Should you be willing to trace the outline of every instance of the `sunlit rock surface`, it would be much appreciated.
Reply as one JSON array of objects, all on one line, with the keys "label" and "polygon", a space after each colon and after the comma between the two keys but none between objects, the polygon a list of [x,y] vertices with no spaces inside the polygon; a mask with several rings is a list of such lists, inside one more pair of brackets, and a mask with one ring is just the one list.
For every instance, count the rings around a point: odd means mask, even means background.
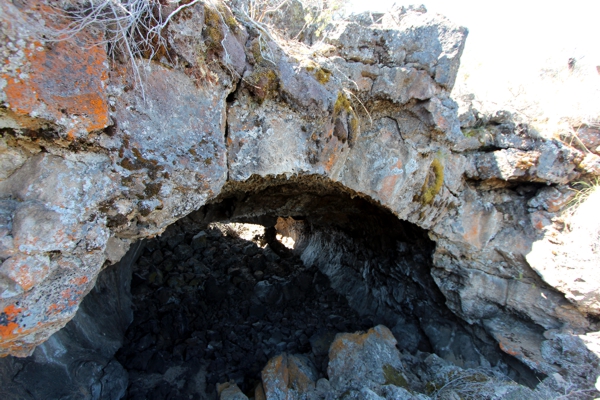
[{"label": "sunlit rock surface", "polygon": [[[258,193],[271,183],[317,175],[324,186],[336,187],[374,203],[422,229],[434,240],[432,277],[453,314],[492,337],[502,350],[537,372],[571,374],[566,366],[587,350],[583,344],[598,330],[597,287],[592,282],[580,290],[546,270],[550,266],[536,251],[564,202],[554,206],[543,198],[550,187],[564,194],[567,183],[599,173],[593,158],[559,141],[543,140],[503,116],[486,121],[461,130],[456,103],[450,97],[467,31],[442,17],[415,10],[398,9],[375,23],[361,17],[339,24],[322,43],[304,52],[273,41],[237,11],[198,2],[174,16],[163,33],[167,45],[150,60],[109,58],[103,46],[89,46],[99,32],[86,29],[59,42],[44,39],[44,26],[56,30],[68,23],[67,16],[42,1],[0,3],[0,102],[0,262],[0,355],[26,356],[72,319],[85,295],[92,289],[103,266],[118,261],[133,241],[161,234],[167,226],[217,198],[224,191]],[[597,357],[585,375],[571,376],[582,383],[596,379]],[[570,340],[576,351],[559,351],[561,341]],[[569,263],[567,258],[557,255],[557,264]],[[308,203],[297,208],[308,215]]]}]

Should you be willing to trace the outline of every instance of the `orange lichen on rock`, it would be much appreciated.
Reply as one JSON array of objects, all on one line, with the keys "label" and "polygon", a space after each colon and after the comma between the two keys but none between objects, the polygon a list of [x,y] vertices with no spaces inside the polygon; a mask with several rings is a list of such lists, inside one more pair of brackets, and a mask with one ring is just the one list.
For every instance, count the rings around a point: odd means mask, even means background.
[{"label": "orange lichen on rock", "polygon": [[301,356],[291,355],[284,353],[270,359],[261,373],[262,383],[258,393],[258,398],[290,398],[294,397],[289,394],[290,390],[295,393],[304,393],[315,388],[315,378],[305,359]]},{"label": "orange lichen on rock", "polygon": [[38,41],[32,40],[23,46],[24,61],[17,71],[18,75],[6,73],[0,74],[0,78],[6,81],[4,92],[8,109],[18,116],[31,116],[44,118],[68,129],[67,136],[75,137],[78,132],[91,132],[105,128],[109,123],[108,103],[104,89],[107,78],[107,56],[103,46],[95,45],[90,36],[82,32],[75,38],[70,38],[55,42],[50,49]]},{"label": "orange lichen on rock", "polygon": [[78,305],[81,300],[82,296],[84,292],[83,290],[78,290],[73,288],[64,289],[61,293],[62,298],[66,300],[67,307],[72,307]]},{"label": "orange lichen on rock", "polygon": [[532,225],[536,230],[540,230],[540,231],[549,226],[551,226],[552,222],[545,212],[537,211],[532,213],[530,218]]},{"label": "orange lichen on rock", "polygon": [[332,169],[335,164],[337,157],[335,153],[333,154],[331,154],[325,163],[325,169],[327,172],[331,172]]},{"label": "orange lichen on rock", "polygon": [[374,328],[370,328],[366,333],[348,333],[338,334],[335,339],[331,346],[329,351],[329,355],[330,359],[336,354],[354,347],[362,347],[367,339],[372,336],[375,337],[380,337],[383,339],[392,340],[396,340],[392,337],[385,337],[385,334]]},{"label": "orange lichen on rock", "polygon": [[283,398],[287,397],[289,381],[289,372],[287,364],[287,354],[281,354],[270,359],[264,369],[262,370],[261,375],[264,391],[267,398]]},{"label": "orange lichen on rock", "polygon": [[48,315],[54,315],[59,313],[63,310],[62,309],[59,305],[53,303],[48,307],[47,312]]},{"label": "orange lichen on rock", "polygon": [[2,342],[12,339],[18,336],[22,329],[15,320],[19,314],[23,310],[12,304],[5,307],[2,313],[0,313],[0,338],[2,338]]},{"label": "orange lichen on rock", "polygon": [[473,243],[478,243],[478,239],[481,233],[480,230],[480,225],[479,223],[480,215],[471,215],[471,224],[465,227],[465,231],[463,235],[463,239],[468,243],[475,244]]},{"label": "orange lichen on rock", "polygon": [[88,279],[87,276],[81,276],[83,277],[75,278],[71,281],[71,282],[76,285],[80,286],[84,285],[88,283]]}]

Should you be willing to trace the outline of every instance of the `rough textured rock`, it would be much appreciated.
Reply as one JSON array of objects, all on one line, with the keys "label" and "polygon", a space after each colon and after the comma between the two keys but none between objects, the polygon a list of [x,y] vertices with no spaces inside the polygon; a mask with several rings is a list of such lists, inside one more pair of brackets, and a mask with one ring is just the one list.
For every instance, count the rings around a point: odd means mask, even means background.
[{"label": "rough textured rock", "polygon": [[[92,32],[85,29],[65,41],[46,42],[39,27],[64,25],[66,16],[56,9],[49,14],[46,1],[0,3],[0,102],[0,166],[0,354],[26,356],[72,318],[106,261],[115,262],[133,240],[160,234],[168,225],[217,198],[227,182],[226,192],[237,185],[250,194],[286,179],[303,186],[302,177],[318,177],[325,184],[390,210],[396,217],[424,229],[435,243],[432,271],[424,277],[416,270],[410,277],[418,283],[432,278],[441,292],[429,292],[434,302],[442,301],[483,343],[492,336],[501,349],[539,373],[562,374],[588,388],[598,370],[580,377],[558,366],[586,352],[583,342],[574,341],[577,351],[560,353],[561,363],[545,349],[559,346],[562,339],[546,332],[587,336],[598,329],[595,283],[571,286],[545,271],[547,264],[536,255],[536,244],[544,241],[543,228],[553,223],[555,206],[542,198],[548,186],[558,189],[578,178],[597,175],[597,159],[558,141],[535,138],[524,125],[512,124],[507,114],[494,115],[478,126],[475,118],[462,118],[470,128],[461,132],[457,105],[450,97],[467,31],[421,9],[396,9],[376,23],[359,19],[340,24],[326,40],[307,53],[277,44],[238,11],[197,2],[174,16],[163,32],[167,46],[150,59],[110,59],[102,46],[88,47]],[[384,305],[395,288],[379,285],[381,276],[362,285],[371,294],[364,307]],[[423,321],[425,335],[442,337],[451,330]],[[354,272],[353,284],[368,277],[374,263],[362,263]],[[325,248],[326,239],[315,235],[303,249]],[[278,216],[309,215],[308,203],[294,209],[292,200],[285,207],[299,211]],[[225,203],[219,218],[226,221],[232,216]],[[401,275],[400,270],[384,271],[388,276]]]},{"label": "rough textured rock", "polygon": [[88,132],[102,130],[110,124],[109,107],[106,90],[108,75],[108,62],[105,50],[100,46],[89,46],[97,39],[89,32],[81,32],[78,36],[55,42],[52,46],[45,46],[43,36],[45,27],[51,27],[57,30],[65,28],[70,24],[68,19],[43,2],[5,2],[1,7],[3,26],[0,34],[3,61],[0,76],[2,90],[0,99],[7,107],[0,112],[3,127],[22,129],[51,129],[55,126],[60,127],[60,137],[72,140],[77,137],[86,137]]},{"label": "rough textured rock", "polygon": [[103,270],[100,274],[94,288],[81,304],[75,317],[61,330],[53,335],[44,343],[37,347],[32,356],[23,359],[11,357],[0,359],[0,379],[3,397],[9,399],[31,399],[52,398],[75,399],[120,399],[125,395],[128,384],[128,374],[120,363],[112,357],[123,344],[125,332],[132,319],[130,284],[133,264],[143,247],[139,242],[132,247],[132,251],[118,263]]},{"label": "rough textured rock", "polygon": [[[363,334],[338,334],[331,346],[329,353],[328,377],[331,384],[339,389],[349,386],[349,381],[359,385],[367,386],[370,381],[381,385],[386,383],[386,371],[401,369],[400,354],[396,347],[397,342],[390,330],[380,325]],[[377,358],[369,356],[373,354],[378,354]],[[401,373],[397,372],[400,378]]]},{"label": "rough textured rock", "polygon": [[[5,70],[2,77],[3,123],[3,162],[10,166],[6,179],[0,182],[2,196],[1,279],[2,338],[0,347],[13,354],[26,355],[74,316],[77,306],[92,287],[105,259],[115,262],[123,251],[113,245],[126,249],[132,238],[158,233],[171,222],[195,209],[221,188],[225,180],[224,115],[227,90],[211,90],[217,86],[210,80],[198,82],[195,76],[164,68],[157,63],[140,64],[145,82],[136,81],[130,65],[115,66],[109,71],[105,50],[97,46],[85,52],[89,66],[76,92],[81,94],[76,97],[86,108],[99,102],[85,97],[89,79],[93,96],[102,96],[104,109],[112,104],[111,127],[103,132],[110,118],[106,115],[92,125],[85,122],[97,115],[88,110],[70,106],[69,98],[44,97],[28,103],[30,107],[24,108],[10,96],[14,93],[45,93],[37,90],[37,80],[56,84],[64,94],[75,81],[70,69],[58,68],[27,75],[35,78],[19,80],[19,91],[13,90],[13,82],[19,69],[35,68],[35,60],[17,58],[30,48],[30,38],[40,36],[31,20],[42,18],[46,9],[24,3],[2,3],[3,19],[12,16],[10,24],[2,24],[2,34],[11,40],[2,43]],[[38,43],[35,48],[37,57],[53,58],[58,63],[79,62],[73,58],[84,52],[74,53],[64,46],[75,46],[69,41],[54,45]],[[42,130],[22,124],[23,116],[45,124]],[[53,109],[61,109],[62,120],[56,116]],[[172,115],[173,120],[164,119],[164,115]],[[143,98],[140,85],[146,94]]]},{"label": "rough textured rock", "polygon": [[[132,292],[134,318],[126,333],[125,342],[115,357],[128,372],[130,381],[126,398],[187,398],[197,396],[213,399],[217,397],[216,384],[232,381],[247,394],[251,394],[268,359],[283,352],[292,354],[284,361],[288,393],[306,387],[316,380],[312,365],[316,365],[321,372],[326,368],[326,356],[335,333],[367,328],[373,323],[349,307],[345,298],[334,292],[326,276],[313,266],[305,267],[299,257],[293,255],[289,249],[272,246],[279,242],[273,236],[265,248],[237,237],[236,231],[214,227],[201,231],[203,235],[194,235],[194,220],[189,216],[170,226],[160,238],[146,241],[144,252],[133,267]],[[197,236],[204,237],[204,245],[191,251],[187,245]]]},{"label": "rough textured rock", "polygon": [[600,314],[600,280],[595,271],[600,260],[600,250],[598,246],[598,236],[600,232],[600,221],[595,216],[600,194],[598,190],[592,191],[575,211],[568,213],[562,222],[563,228],[559,227],[560,223],[553,223],[551,213],[559,210],[566,202],[576,196],[572,190],[561,190],[553,188],[540,193],[527,204],[536,211],[539,222],[540,231],[545,232],[545,238],[534,243],[531,251],[527,256],[527,261],[546,282],[565,294],[566,298],[584,312],[596,315]]},{"label": "rough textured rock", "polygon": [[261,374],[262,378],[262,389],[267,399],[301,399],[305,393],[311,392],[315,390],[317,373],[304,356],[290,355],[284,353],[270,359]]},{"label": "rough textured rock", "polygon": [[219,400],[246,400],[249,398],[242,393],[238,386],[234,383],[228,383],[230,382],[218,386]]},{"label": "rough textured rock", "polygon": [[265,397],[256,396],[255,398],[290,399],[365,399],[414,400],[466,398],[507,399],[519,398],[526,399],[553,398],[558,395],[546,382],[535,391],[515,383],[496,370],[490,369],[463,369],[433,354],[418,352],[414,355],[405,352],[401,353],[396,347],[396,340],[389,329],[381,324],[365,332],[341,333],[337,335],[329,350],[328,379],[320,378],[315,385],[299,387],[297,391],[291,392],[285,391],[288,381],[288,372],[285,367],[286,355],[279,355],[271,359],[263,371],[261,390],[265,386],[270,388]]}]

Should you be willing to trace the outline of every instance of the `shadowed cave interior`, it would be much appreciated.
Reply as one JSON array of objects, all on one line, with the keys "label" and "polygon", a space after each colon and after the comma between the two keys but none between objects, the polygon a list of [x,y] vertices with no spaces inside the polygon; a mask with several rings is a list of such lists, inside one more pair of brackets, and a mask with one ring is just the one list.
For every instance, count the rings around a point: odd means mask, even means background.
[{"label": "shadowed cave interior", "polygon": [[[508,360],[482,330],[465,325],[445,307],[445,299],[429,274],[434,244],[423,229],[397,218],[389,211],[340,185],[312,176],[288,179],[255,177],[244,183],[230,184],[216,200],[169,227],[161,237],[147,242],[143,254],[133,268],[132,289],[135,319],[127,331],[126,341],[116,357],[130,374],[128,398],[165,398],[192,395],[199,390],[216,399],[215,384],[232,380],[250,396],[260,379],[260,372],[269,358],[283,352],[302,354],[316,367],[320,377],[326,377],[328,348],[336,333],[364,330],[379,324],[387,325],[398,339],[399,349],[413,353],[418,351],[435,353],[462,366],[469,367],[510,364],[525,372],[512,360]],[[254,232],[244,241],[233,228],[215,222],[257,224],[265,227],[263,232]],[[157,379],[158,375],[166,376],[174,368],[184,368],[186,379]],[[507,365],[507,372],[520,381],[519,373]],[[279,239],[294,245],[287,248]]]}]

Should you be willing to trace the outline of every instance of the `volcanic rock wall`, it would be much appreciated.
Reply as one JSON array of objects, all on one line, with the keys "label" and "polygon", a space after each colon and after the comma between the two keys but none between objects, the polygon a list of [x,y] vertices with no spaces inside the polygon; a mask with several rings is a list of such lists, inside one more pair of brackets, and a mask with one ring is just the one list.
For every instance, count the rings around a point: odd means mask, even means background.
[{"label": "volcanic rock wall", "polygon": [[[542,241],[555,213],[567,202],[565,185],[580,176],[597,172],[598,159],[559,142],[539,139],[500,115],[483,127],[461,130],[456,104],[450,97],[467,31],[440,16],[417,10],[396,9],[376,23],[363,17],[339,23],[323,41],[311,46],[279,42],[240,10],[196,1],[175,14],[161,34],[167,45],[150,53],[151,59],[109,58],[103,46],[92,46],[102,32],[102,23],[56,41],[47,39],[48,28],[55,32],[70,23],[67,16],[43,1],[1,2],[0,130],[0,354],[26,356],[72,318],[104,265],[117,262],[135,240],[160,234],[169,225],[239,184],[249,194],[280,180],[313,175],[386,208],[396,216],[426,230],[436,244],[431,274],[450,308],[459,318],[490,333],[504,351],[540,373],[574,375],[581,380],[596,379],[597,359],[582,343],[593,340],[598,309],[569,298],[545,281],[540,266],[526,259],[535,241]],[[575,352],[592,360],[573,373]],[[155,10],[169,15],[175,5]]]}]

